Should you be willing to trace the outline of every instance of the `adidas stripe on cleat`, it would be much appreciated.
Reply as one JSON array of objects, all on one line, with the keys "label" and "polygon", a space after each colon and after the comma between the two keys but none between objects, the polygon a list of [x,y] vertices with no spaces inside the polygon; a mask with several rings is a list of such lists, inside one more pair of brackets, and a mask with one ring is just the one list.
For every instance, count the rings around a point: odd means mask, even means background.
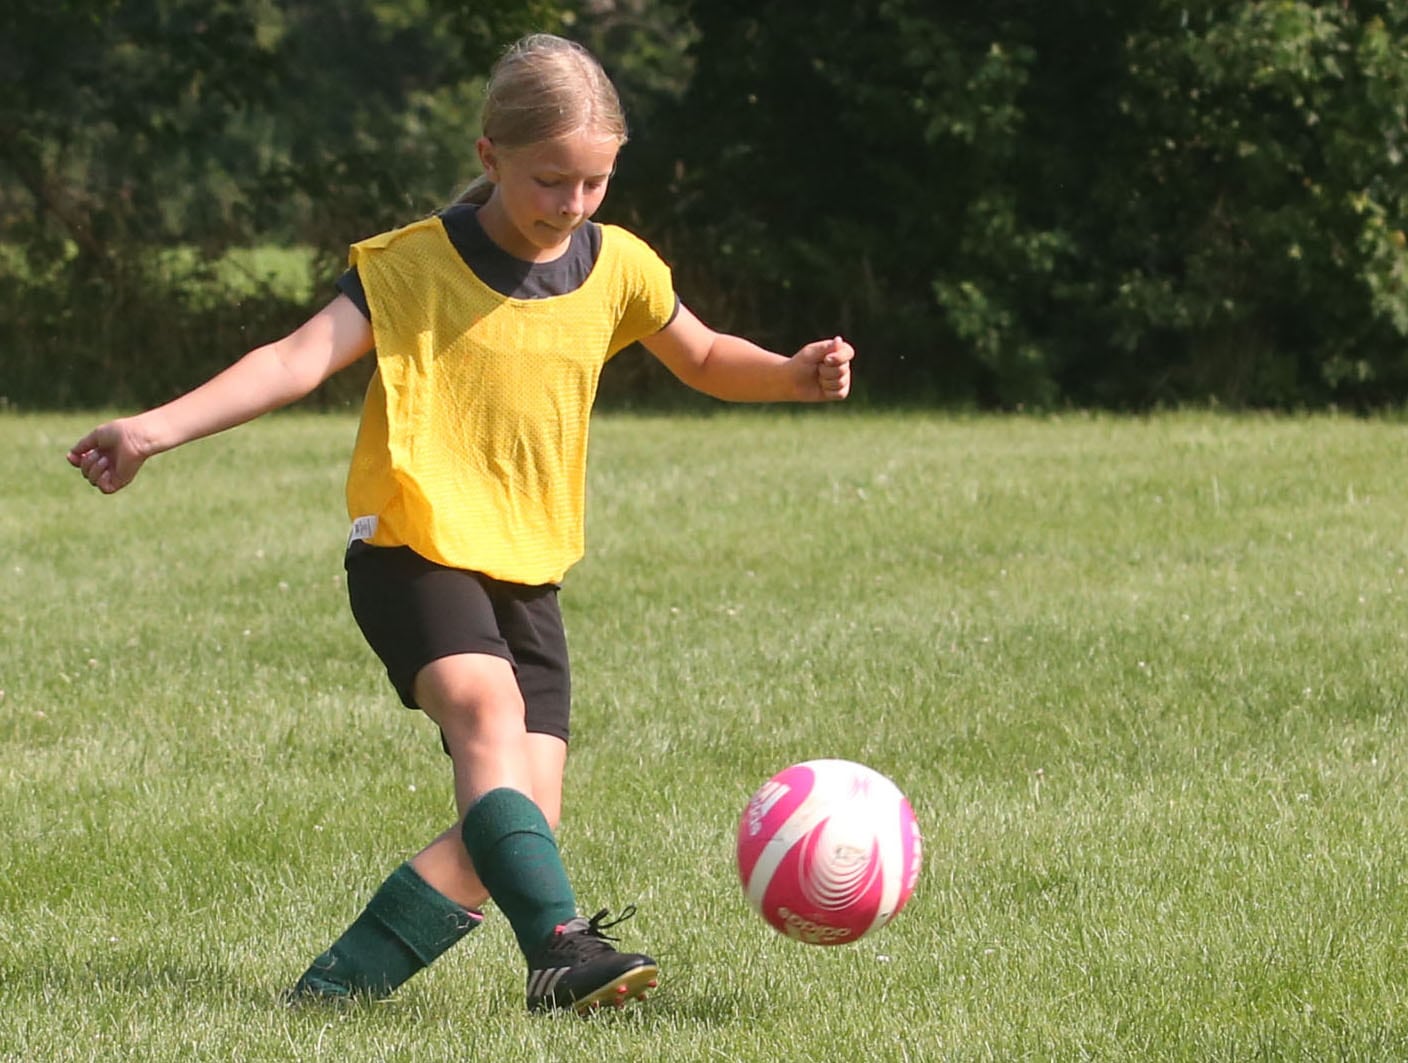
[{"label": "adidas stripe on cleat", "polygon": [[618,952],[601,930],[613,926],[634,914],[633,906],[612,922],[602,922],[608,911],[604,909],[589,919],[578,917],[558,927],[530,959],[527,983],[527,1007],[534,1011],[569,1009],[586,1015],[602,1007],[622,1007],[631,999],[644,999],[646,991],[658,985],[658,966],[650,956]]}]

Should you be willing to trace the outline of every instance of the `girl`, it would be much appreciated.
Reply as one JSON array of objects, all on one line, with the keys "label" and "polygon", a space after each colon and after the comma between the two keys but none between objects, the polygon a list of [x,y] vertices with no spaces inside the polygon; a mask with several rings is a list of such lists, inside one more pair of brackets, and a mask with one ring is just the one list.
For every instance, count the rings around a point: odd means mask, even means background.
[{"label": "girl", "polygon": [[657,984],[657,964],[645,954],[618,952],[604,934],[606,911],[581,919],[555,843],[569,730],[569,666],[557,591],[566,571],[582,555],[587,422],[603,363],[637,340],[686,384],[719,399],[760,402],[841,400],[849,394],[852,347],[838,337],[810,343],[788,358],[706,327],[675,296],[669,269],[646,244],[623,229],[590,221],[605,195],[627,132],[616,91],[587,51],[557,36],[533,35],[510,47],[491,72],[477,147],[484,174],[442,213],[354,245],[336,297],[289,336],[253,350],[205,384],[163,406],[97,427],[72,446],[67,458],[100,492],[113,493],[129,484],[149,457],[294,402],[374,348],[377,356],[346,483],[351,531],[345,564],[352,612],[402,701],[436,723],[451,761],[459,820],[390,874],[352,925],[307,969],[291,991],[293,999],[386,996],[478,925],[489,897],[509,920],[527,964],[527,1005],[534,1010],[620,1005]]}]

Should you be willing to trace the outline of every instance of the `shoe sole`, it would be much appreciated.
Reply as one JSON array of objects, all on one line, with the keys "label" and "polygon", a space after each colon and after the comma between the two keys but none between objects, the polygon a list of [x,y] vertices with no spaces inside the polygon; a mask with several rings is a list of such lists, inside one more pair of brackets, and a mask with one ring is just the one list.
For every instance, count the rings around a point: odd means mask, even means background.
[{"label": "shoe sole", "polygon": [[636,967],[613,979],[598,989],[564,1006],[583,1016],[589,1015],[604,1007],[623,1008],[631,999],[645,1001],[647,990],[655,988],[658,984],[658,966],[652,964]]}]

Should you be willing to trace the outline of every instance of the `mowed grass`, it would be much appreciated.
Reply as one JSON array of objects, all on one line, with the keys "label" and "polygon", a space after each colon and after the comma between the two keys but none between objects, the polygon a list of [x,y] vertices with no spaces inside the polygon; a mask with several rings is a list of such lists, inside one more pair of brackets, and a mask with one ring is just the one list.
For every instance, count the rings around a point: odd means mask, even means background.
[{"label": "mowed grass", "polygon": [[[576,679],[575,733],[560,843],[584,908],[639,906],[618,932],[662,961],[663,985],[645,1006],[587,1021],[524,1014],[521,964],[500,916],[384,1005],[283,1010],[276,996],[357,912],[384,875],[452,819],[448,765],[428,724],[398,706],[344,606],[341,483],[356,423],[347,416],[280,415],[156,459],[124,494],[100,498],[62,460],[91,417],[0,416],[0,820],[0,1059],[961,1060],[1408,1059],[1408,802],[1408,506],[1400,423],[1332,417],[995,418],[761,409],[703,417],[600,416],[594,426],[588,553],[563,590]],[[824,755],[860,760],[892,776],[910,796],[925,835],[925,868],[912,903],[889,928],[844,949],[807,948],[778,937],[748,910],[733,871],[733,829],[748,794],[783,765]]]}]

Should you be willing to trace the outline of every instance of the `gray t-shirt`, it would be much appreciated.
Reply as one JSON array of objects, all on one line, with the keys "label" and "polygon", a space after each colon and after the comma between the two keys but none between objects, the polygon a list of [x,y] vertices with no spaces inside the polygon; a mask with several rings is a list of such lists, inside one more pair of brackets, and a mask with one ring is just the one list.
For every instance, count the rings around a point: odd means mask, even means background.
[{"label": "gray t-shirt", "polygon": [[[567,251],[552,262],[537,263],[521,260],[509,254],[491,240],[477,220],[477,205],[458,204],[447,208],[438,215],[449,239],[471,271],[494,291],[509,298],[538,299],[567,294],[578,289],[591,273],[599,255],[602,237],[600,228],[590,220],[572,233]],[[354,266],[336,281],[336,288],[351,299],[370,321],[371,315],[360,278]]]}]

